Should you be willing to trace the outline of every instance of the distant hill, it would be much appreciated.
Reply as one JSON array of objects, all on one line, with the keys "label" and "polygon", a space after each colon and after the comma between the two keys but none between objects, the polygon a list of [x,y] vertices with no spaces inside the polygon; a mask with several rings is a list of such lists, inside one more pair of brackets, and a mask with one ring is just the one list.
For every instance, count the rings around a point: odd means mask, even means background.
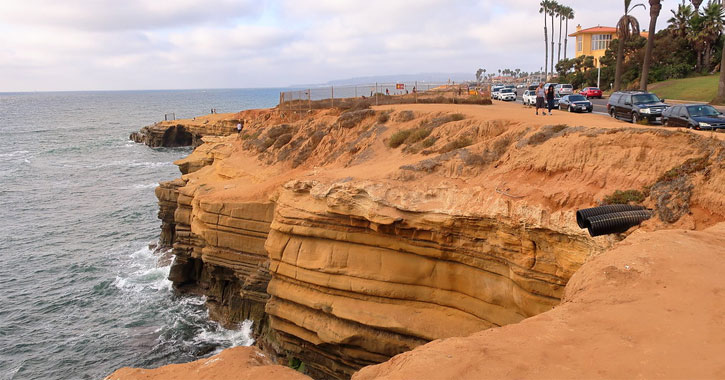
[{"label": "distant hill", "polygon": [[473,74],[457,73],[421,73],[417,74],[402,74],[388,75],[368,76],[334,80],[325,83],[309,84],[297,84],[289,86],[298,88],[303,87],[338,86],[350,85],[378,83],[394,83],[420,81],[421,82],[446,82],[449,80],[459,82],[474,80],[475,78]]}]

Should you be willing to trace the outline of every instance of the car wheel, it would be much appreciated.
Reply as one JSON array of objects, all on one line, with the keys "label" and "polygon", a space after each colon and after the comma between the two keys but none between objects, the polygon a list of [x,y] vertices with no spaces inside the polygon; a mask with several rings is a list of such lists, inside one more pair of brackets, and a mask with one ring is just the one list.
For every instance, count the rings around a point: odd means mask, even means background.
[{"label": "car wheel", "polygon": [[633,124],[637,124],[639,121],[639,115],[638,117],[637,113],[633,113],[632,116],[632,122]]},{"label": "car wheel", "polygon": [[616,118],[614,108],[610,108],[609,113],[609,114],[612,118]]},{"label": "car wheel", "polygon": [[670,127],[671,125],[669,124],[669,120],[667,118],[663,118],[662,121],[662,125],[666,127]]},{"label": "car wheel", "polygon": [[573,110],[571,106],[569,106],[568,109],[569,112],[573,112]]}]

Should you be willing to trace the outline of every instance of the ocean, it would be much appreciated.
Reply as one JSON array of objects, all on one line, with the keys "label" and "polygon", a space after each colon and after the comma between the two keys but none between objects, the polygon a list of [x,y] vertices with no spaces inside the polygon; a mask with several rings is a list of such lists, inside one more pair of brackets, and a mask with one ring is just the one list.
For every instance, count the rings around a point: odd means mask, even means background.
[{"label": "ocean", "polygon": [[165,114],[174,113],[178,119],[207,114],[215,107],[219,113],[275,106],[279,98],[279,89],[231,89],[215,90],[19,93],[0,93],[0,211],[0,379],[101,379],[121,366],[151,367],[194,360],[211,355],[227,347],[251,344],[249,323],[242,324],[238,330],[227,330],[209,319],[202,297],[176,295],[167,279],[169,264],[164,255],[149,248],[159,237],[158,207],[154,192],[157,183],[181,176],[172,162],[190,153],[190,148],[152,148],[129,141],[129,133],[163,119]]}]

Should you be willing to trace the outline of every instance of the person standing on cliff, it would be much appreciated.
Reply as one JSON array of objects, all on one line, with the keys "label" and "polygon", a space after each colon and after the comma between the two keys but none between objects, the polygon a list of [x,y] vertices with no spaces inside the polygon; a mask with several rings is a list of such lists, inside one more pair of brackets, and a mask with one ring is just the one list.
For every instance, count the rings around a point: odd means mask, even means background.
[{"label": "person standing on cliff", "polygon": [[240,136],[243,126],[244,120],[240,120],[236,127],[237,129],[238,137]]},{"label": "person standing on cliff", "polygon": [[547,106],[549,115],[553,114],[551,112],[554,107],[554,97],[555,99],[554,86],[550,85],[547,90],[546,92]]},{"label": "person standing on cliff", "polygon": [[[543,109],[545,108],[544,103],[545,97],[545,93],[543,87],[543,83],[540,83],[536,90],[536,102],[535,106],[536,110],[536,115],[540,114],[539,113],[539,109]],[[545,115],[545,112],[542,114]]]}]

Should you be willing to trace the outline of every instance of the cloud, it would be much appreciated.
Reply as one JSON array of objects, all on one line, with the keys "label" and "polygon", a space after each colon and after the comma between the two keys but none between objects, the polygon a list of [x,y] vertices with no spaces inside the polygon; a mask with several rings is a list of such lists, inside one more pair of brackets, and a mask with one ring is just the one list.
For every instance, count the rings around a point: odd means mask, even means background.
[{"label": "cloud", "polygon": [[188,0],[161,1],[137,0],[99,0],[95,1],[81,0],[25,0],[21,1],[0,1],[0,21],[14,25],[29,25],[54,26],[69,29],[92,30],[118,30],[151,29],[213,23],[228,23],[237,18],[250,19],[258,16],[263,8],[263,2],[251,0],[208,0],[204,1]]},{"label": "cloud", "polygon": [[[544,61],[543,20],[536,0],[427,0],[407,1],[385,0],[207,0],[176,0],[80,1],[23,0],[0,2],[0,85],[0,91],[19,90],[173,88],[285,86],[294,83],[311,83],[351,77],[428,72],[471,72],[471,77],[479,66],[491,72],[505,68],[537,71]],[[576,17],[569,25],[570,34],[579,23],[586,27],[600,24],[613,26],[623,11],[621,1],[563,0],[575,9]],[[678,0],[664,0],[658,27],[664,27],[671,8],[675,8]],[[639,9],[634,13],[644,27],[647,23],[649,12]],[[572,56],[574,47],[570,39],[568,56]]]}]

